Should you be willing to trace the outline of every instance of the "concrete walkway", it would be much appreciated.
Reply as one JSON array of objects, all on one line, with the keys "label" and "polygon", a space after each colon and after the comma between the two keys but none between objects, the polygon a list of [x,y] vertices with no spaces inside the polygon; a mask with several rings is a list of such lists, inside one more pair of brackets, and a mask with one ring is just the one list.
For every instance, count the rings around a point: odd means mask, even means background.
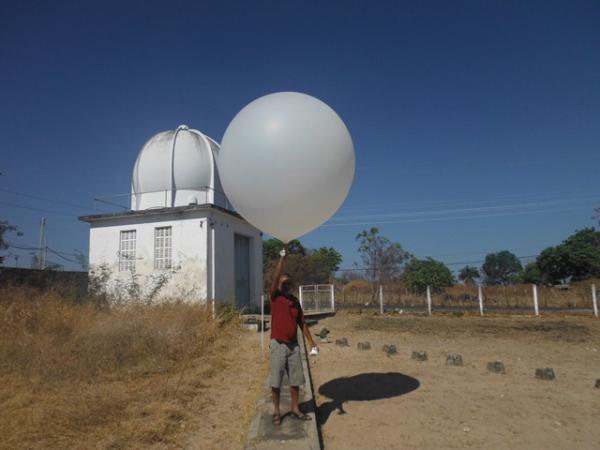
[{"label": "concrete walkway", "polygon": [[290,417],[291,403],[289,385],[286,376],[281,389],[281,401],[280,408],[282,415],[282,424],[278,426],[272,425],[272,415],[273,409],[271,397],[271,389],[267,380],[263,394],[257,403],[256,412],[250,426],[245,447],[246,450],[273,450],[277,449],[288,450],[321,450],[315,411],[315,402],[313,392],[312,380],[310,376],[309,358],[302,338],[299,342],[303,361],[304,374],[306,381],[305,386],[300,388],[300,407],[302,411],[312,417],[312,421],[301,421]]}]

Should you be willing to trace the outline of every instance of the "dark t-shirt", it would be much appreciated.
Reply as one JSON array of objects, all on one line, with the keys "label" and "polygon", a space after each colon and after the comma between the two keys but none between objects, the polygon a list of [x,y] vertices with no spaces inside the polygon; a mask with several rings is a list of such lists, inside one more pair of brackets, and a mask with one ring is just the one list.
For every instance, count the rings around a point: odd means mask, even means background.
[{"label": "dark t-shirt", "polygon": [[292,295],[284,295],[281,291],[277,290],[270,293],[271,307],[271,338],[286,343],[293,343],[297,342],[297,327],[303,325],[304,319],[301,306],[297,298]]}]

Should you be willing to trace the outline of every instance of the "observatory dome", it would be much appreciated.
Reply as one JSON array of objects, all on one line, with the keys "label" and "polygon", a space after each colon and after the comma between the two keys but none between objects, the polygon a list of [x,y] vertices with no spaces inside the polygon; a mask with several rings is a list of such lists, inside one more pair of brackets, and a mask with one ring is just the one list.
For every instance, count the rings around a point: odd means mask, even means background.
[{"label": "observatory dome", "polygon": [[197,130],[181,125],[177,129],[158,133],[146,142],[139,153],[134,166],[132,180],[131,209],[136,210],[182,206],[193,204],[214,204],[227,208],[228,203],[221,186],[215,162],[220,146],[212,139]]}]

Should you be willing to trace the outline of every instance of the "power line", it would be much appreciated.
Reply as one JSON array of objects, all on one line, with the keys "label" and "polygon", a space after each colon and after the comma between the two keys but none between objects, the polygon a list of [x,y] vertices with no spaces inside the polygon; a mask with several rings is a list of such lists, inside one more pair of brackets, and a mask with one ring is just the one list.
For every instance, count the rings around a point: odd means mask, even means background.
[{"label": "power line", "polygon": [[[488,212],[497,210],[530,207],[537,207],[563,203],[573,201],[571,200],[555,200],[553,201],[522,203],[516,203],[504,205],[499,205],[465,208],[457,208],[427,211],[421,211],[402,213],[373,214],[350,216],[344,216],[333,218],[330,221],[340,221],[361,219],[376,218],[410,217],[421,216],[442,215],[458,213]],[[579,200],[585,200],[596,199],[597,197],[583,198]]]},{"label": "power line", "polygon": [[454,220],[475,219],[497,217],[503,217],[523,215],[528,215],[544,213],[558,212],[573,211],[581,209],[579,208],[555,208],[557,209],[552,209],[532,211],[510,212],[506,213],[492,214],[468,215],[462,216],[429,218],[409,219],[405,220],[385,221],[354,222],[346,223],[326,223],[321,227],[357,226],[362,225],[391,224],[397,224],[421,222],[428,222],[439,221]]},{"label": "power line", "polygon": [[[485,262],[485,260],[474,260],[470,261],[463,261],[451,262],[443,263],[447,266],[458,265],[481,264]],[[380,270],[380,268],[362,268],[358,267],[360,268],[355,268],[339,269],[335,272],[342,272],[363,271],[373,271]],[[523,260],[528,259],[535,258],[539,255],[526,255],[524,256],[516,256],[517,259]]]},{"label": "power line", "polygon": [[97,209],[86,206],[60,200],[57,200],[39,196],[10,190],[2,188],[0,188],[0,192],[4,192],[20,196],[38,200],[56,203],[72,207],[79,209],[83,209],[91,211],[97,211]]},{"label": "power line", "polygon": [[77,218],[77,215],[70,213],[39,208],[25,206],[4,202],[0,202],[0,205],[19,208],[24,209],[40,212],[46,212],[44,213],[59,215],[73,218]]}]

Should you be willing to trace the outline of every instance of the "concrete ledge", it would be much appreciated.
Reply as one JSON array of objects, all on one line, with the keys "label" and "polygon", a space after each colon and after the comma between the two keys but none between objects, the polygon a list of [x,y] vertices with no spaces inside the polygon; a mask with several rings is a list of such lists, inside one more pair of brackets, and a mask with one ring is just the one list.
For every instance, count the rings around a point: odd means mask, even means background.
[{"label": "concrete ledge", "polygon": [[263,394],[257,402],[255,414],[249,427],[245,446],[245,450],[321,450],[322,446],[317,422],[315,401],[308,352],[303,337],[299,341],[303,364],[304,376],[306,381],[304,386],[300,390],[300,401],[302,410],[313,419],[309,421],[299,421],[286,415],[290,409],[291,402],[287,377],[284,377],[281,392],[282,423],[278,426],[272,425],[272,412],[271,389],[267,379],[265,383]]}]

